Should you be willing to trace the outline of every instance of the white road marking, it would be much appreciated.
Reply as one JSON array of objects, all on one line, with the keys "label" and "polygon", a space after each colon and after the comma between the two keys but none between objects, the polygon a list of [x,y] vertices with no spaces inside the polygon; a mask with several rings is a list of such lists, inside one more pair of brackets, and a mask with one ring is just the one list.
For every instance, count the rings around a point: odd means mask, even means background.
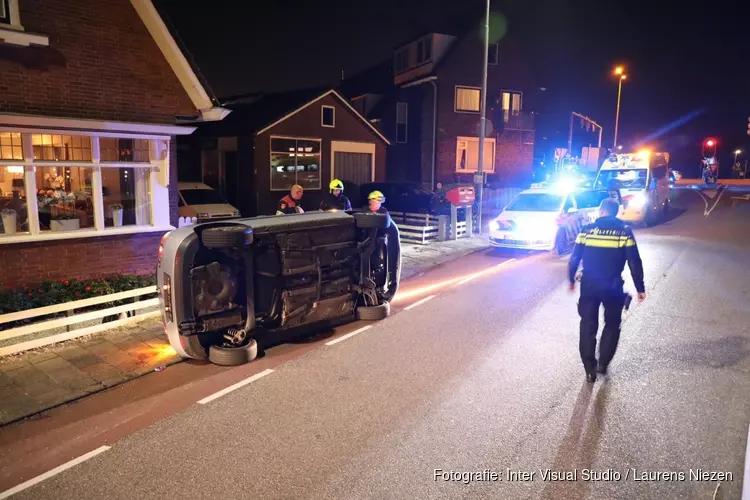
[{"label": "white road marking", "polygon": [[710,210],[706,209],[708,210],[703,214],[706,216],[710,215],[710,213],[714,210],[724,193],[724,192],[728,190],[726,188],[722,189],[721,189],[719,193],[713,206],[712,206]]},{"label": "white road marking", "polygon": [[275,371],[271,369],[267,369],[235,384],[217,392],[207,397],[202,399],[197,402],[199,404],[206,404],[227,394],[233,391],[259,379],[274,372]]},{"label": "white road marking", "polygon": [[344,335],[329,342],[325,343],[326,346],[330,346],[345,340],[354,336],[373,327],[369,325]]},{"label": "white road marking", "polygon": [[744,466],[744,472],[742,493],[741,500],[750,500],[750,426],[748,432],[748,438],[746,446],[746,450]]},{"label": "white road marking", "polygon": [[51,470],[12,488],[0,493],[0,500],[5,499],[11,496],[35,485],[58,474],[110,449],[110,446],[102,446],[94,450],[76,458]]},{"label": "white road marking", "polygon": [[429,296],[424,298],[404,308],[405,311],[410,310],[436,297],[436,295],[431,295]]}]

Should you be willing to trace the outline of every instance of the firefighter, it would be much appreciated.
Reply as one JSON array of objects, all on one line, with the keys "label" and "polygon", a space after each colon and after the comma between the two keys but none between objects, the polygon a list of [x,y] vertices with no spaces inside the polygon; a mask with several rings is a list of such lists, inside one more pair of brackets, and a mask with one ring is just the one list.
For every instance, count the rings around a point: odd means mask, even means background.
[{"label": "firefighter", "polygon": [[281,198],[278,205],[276,215],[303,213],[305,212],[300,205],[303,194],[303,188],[299,185],[293,185],[290,191],[290,193]]},{"label": "firefighter", "polygon": [[368,208],[370,212],[376,213],[389,214],[388,210],[382,206],[385,201],[385,197],[382,192],[378,191],[374,191],[369,194],[368,199]]},{"label": "firefighter", "polygon": [[[627,261],[638,295],[638,301],[643,302],[646,297],[642,263],[632,229],[616,217],[619,206],[616,200],[609,198],[602,201],[599,210],[600,216],[594,223],[584,226],[577,238],[569,264],[568,272],[570,281],[569,290],[574,294],[576,275],[579,265],[583,261],[580,298],[578,304],[578,311],[581,318],[579,348],[586,375],[587,381],[592,383],[596,381],[597,373],[606,375],[608,366],[615,354],[619,339],[622,313],[628,296],[624,292],[622,274]],[[600,357],[598,363],[595,355],[600,305],[604,307],[604,325],[600,347]]]},{"label": "firefighter", "polygon": [[320,203],[320,210],[325,211],[339,210],[346,211],[351,211],[352,207],[349,199],[343,194],[344,186],[342,181],[338,179],[333,179],[329,185],[329,192]]}]

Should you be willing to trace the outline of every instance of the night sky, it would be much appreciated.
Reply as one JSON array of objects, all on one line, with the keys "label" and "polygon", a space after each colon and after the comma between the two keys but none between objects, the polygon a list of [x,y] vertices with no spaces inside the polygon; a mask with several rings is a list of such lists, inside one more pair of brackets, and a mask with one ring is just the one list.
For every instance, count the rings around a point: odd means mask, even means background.
[{"label": "night sky", "polygon": [[[628,76],[623,89],[619,142],[631,147],[646,139],[646,145],[671,151],[674,168],[690,171],[700,164],[700,143],[709,135],[719,138],[723,164],[730,166],[730,152],[739,147],[750,151],[750,142],[746,133],[750,107],[750,13],[740,9],[740,2],[672,2],[620,0],[492,0],[492,10],[506,16],[509,35],[520,41],[541,87],[547,88],[539,108],[537,144],[566,146],[569,111],[586,114],[604,126],[604,146],[612,145],[618,81],[611,73],[616,64],[625,65]],[[213,90],[219,97],[257,91],[278,91],[337,84],[342,74],[350,76],[391,56],[393,48],[416,35],[438,29],[459,16],[482,12],[483,1],[388,0],[359,2],[337,0],[246,2],[243,8],[238,0],[155,0],[187,46]]]}]

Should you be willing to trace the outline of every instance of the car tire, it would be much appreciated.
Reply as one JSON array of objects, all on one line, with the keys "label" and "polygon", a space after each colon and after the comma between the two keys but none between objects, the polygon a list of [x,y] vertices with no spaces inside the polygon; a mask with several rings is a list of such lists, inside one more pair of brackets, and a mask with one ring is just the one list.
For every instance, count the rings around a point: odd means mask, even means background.
[{"label": "car tire", "polygon": [[238,248],[243,247],[252,243],[252,233],[250,228],[242,226],[224,226],[220,227],[208,228],[202,231],[201,235],[201,239],[204,246],[215,249],[230,248]]},{"label": "car tire", "polygon": [[554,251],[558,255],[563,255],[567,252],[568,248],[568,242],[566,237],[566,233],[563,229],[559,229],[555,241]]},{"label": "car tire", "polygon": [[353,214],[357,227],[364,229],[385,229],[389,227],[391,222],[390,216],[387,214],[367,212],[361,212]]},{"label": "car tire", "polygon": [[376,321],[384,319],[390,314],[390,304],[387,302],[376,306],[365,307],[365,306],[358,307],[356,310],[357,319],[365,321]]},{"label": "car tire", "polygon": [[208,349],[200,341],[199,335],[191,335],[189,336],[181,336],[180,341],[181,347],[187,355],[188,359],[205,360],[208,358]]},{"label": "car tire", "polygon": [[225,366],[236,366],[244,364],[254,360],[258,354],[258,348],[257,343],[253,338],[246,346],[234,347],[211,346],[209,349],[209,360],[216,365]]}]

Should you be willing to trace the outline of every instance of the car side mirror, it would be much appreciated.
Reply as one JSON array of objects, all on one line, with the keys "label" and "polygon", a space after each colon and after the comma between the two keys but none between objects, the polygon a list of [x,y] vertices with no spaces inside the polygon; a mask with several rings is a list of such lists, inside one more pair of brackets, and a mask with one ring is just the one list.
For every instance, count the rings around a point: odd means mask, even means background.
[{"label": "car side mirror", "polygon": [[578,212],[577,208],[573,207],[572,207],[568,209],[567,213],[570,214],[574,214]]}]

